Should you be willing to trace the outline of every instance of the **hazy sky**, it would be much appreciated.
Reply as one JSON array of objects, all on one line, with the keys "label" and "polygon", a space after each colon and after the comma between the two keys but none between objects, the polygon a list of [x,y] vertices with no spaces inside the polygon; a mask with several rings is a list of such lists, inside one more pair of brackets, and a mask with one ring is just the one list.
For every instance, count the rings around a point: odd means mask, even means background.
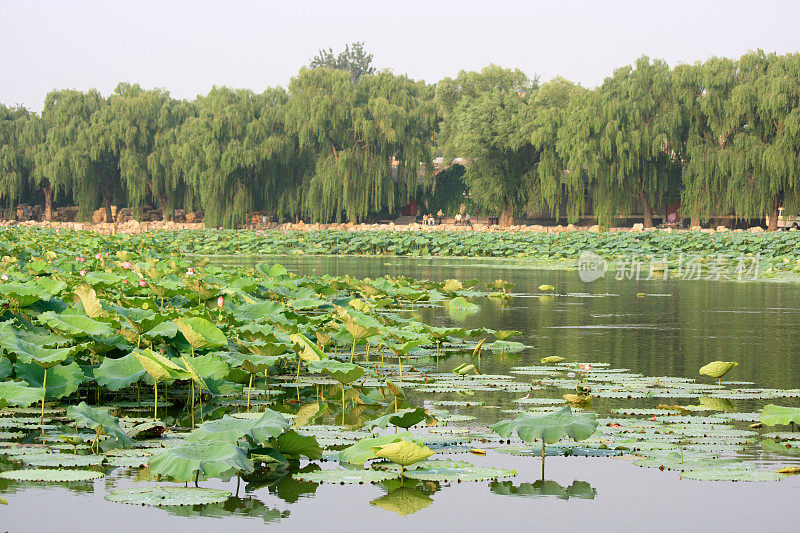
[{"label": "hazy sky", "polygon": [[322,48],[341,49],[347,42],[364,41],[377,66],[431,82],[465,69],[479,69],[490,63],[519,68],[544,80],[560,75],[588,86],[596,86],[617,67],[630,63],[642,53],[667,60],[670,65],[694,62],[714,55],[736,57],[753,48],[782,52],[800,50],[800,3],[796,0],[699,0],[491,1],[329,1],[247,1],[163,0],[159,1],[71,0],[66,1],[0,0],[0,102],[9,105],[20,103],[39,111],[47,92],[54,88],[100,89],[106,95],[121,81],[139,82],[144,87],[166,87],[174,97],[191,98],[217,84],[261,90],[268,85],[287,85],[290,78]]}]

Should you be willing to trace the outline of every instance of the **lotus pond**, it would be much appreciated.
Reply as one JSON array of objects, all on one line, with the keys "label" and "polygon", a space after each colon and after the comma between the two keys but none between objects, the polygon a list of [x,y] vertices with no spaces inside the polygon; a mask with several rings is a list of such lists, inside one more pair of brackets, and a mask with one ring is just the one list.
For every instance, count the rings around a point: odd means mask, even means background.
[{"label": "lotus pond", "polygon": [[800,378],[800,294],[795,283],[602,279],[585,284],[574,271],[544,270],[508,261],[385,257],[184,257],[156,240],[122,252],[117,243],[69,234],[57,240],[7,242],[0,271],[0,347],[0,498],[0,530],[35,531],[71,525],[93,529],[202,531],[324,528],[330,531],[525,528],[675,531],[738,530],[755,527],[794,531],[800,475]]}]

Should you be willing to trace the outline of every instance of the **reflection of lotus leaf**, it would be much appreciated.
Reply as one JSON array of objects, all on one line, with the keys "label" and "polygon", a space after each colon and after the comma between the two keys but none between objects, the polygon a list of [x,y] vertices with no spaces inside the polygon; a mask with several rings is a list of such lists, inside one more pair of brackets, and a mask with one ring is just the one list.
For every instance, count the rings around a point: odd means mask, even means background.
[{"label": "reflection of lotus leaf", "polygon": [[403,516],[415,513],[431,505],[433,501],[431,497],[417,488],[401,486],[385,495],[370,502],[371,504],[396,513]]},{"label": "reflection of lotus leaf", "polygon": [[112,492],[104,497],[109,501],[136,505],[163,506],[178,506],[201,505],[224,502],[231,496],[230,492],[224,490],[204,488],[194,488],[163,486],[153,486],[128,489],[123,489]]},{"label": "reflection of lotus leaf", "polygon": [[89,470],[72,470],[45,468],[40,469],[26,469],[7,471],[0,474],[0,478],[19,481],[61,482],[87,481],[104,477],[101,472]]},{"label": "reflection of lotus leaf", "polygon": [[561,499],[577,498],[582,499],[594,499],[597,492],[590,484],[584,481],[574,481],[570,486],[565,488],[555,481],[547,480],[538,480],[532,484],[528,483],[522,483],[518,486],[513,485],[511,481],[501,482],[492,482],[490,485],[491,492],[498,494],[510,496],[531,497],[541,497],[554,496]]}]

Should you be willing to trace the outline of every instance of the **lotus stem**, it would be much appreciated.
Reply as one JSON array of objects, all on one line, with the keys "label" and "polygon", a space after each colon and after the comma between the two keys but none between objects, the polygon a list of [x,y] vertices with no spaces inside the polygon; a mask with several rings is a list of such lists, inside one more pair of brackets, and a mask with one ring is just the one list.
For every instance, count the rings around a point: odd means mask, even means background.
[{"label": "lotus stem", "polygon": [[366,362],[369,362],[369,358],[370,346],[371,346],[369,342],[367,342],[366,349]]},{"label": "lotus stem", "polygon": [[265,397],[268,401],[269,397],[268,380],[268,368],[266,368],[265,371],[265,378],[264,389]]},{"label": "lotus stem", "polygon": [[158,381],[156,380],[155,379],[154,390],[154,421],[157,420],[157,406],[158,398],[157,385]]},{"label": "lotus stem", "polygon": [[204,423],[202,398],[203,392],[202,385],[199,390],[199,395],[200,413],[201,423]]},{"label": "lotus stem", "polygon": [[196,471],[195,482],[195,487],[198,487],[199,475],[199,470]]},{"label": "lotus stem", "polygon": [[354,358],[356,341],[355,337],[354,335],[353,345],[352,343],[350,358],[350,363],[353,363]]},{"label": "lotus stem", "polygon": [[345,424],[345,396],[344,385],[340,383],[341,391],[342,415],[342,426],[346,425]]},{"label": "lotus stem", "polygon": [[195,389],[194,380],[191,380],[191,426],[193,430],[195,426],[195,412],[194,414],[195,406]]},{"label": "lotus stem", "polygon": [[253,378],[253,374],[250,374],[249,385],[248,384],[247,404],[247,411],[249,414],[250,410],[250,398],[252,386]]},{"label": "lotus stem", "polygon": [[47,368],[44,368],[43,385],[42,387],[43,391],[43,395],[41,403],[41,418],[40,423],[42,426],[42,434],[44,434],[44,427],[43,429],[44,423],[43,421],[44,417],[44,409],[46,390]]}]

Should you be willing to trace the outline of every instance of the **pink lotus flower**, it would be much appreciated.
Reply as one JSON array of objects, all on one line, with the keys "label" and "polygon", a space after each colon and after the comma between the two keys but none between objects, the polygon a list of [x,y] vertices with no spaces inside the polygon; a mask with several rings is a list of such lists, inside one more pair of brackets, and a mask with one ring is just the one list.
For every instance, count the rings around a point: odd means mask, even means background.
[{"label": "pink lotus flower", "polygon": [[85,258],[78,256],[80,257],[76,257],[76,261],[79,262],[85,262],[86,260]]},{"label": "pink lotus flower", "polygon": [[79,271],[79,273],[81,276],[85,276],[87,272],[87,270],[85,269],[83,269]]},{"label": "pink lotus flower", "polygon": [[131,269],[133,268],[133,264],[131,262],[127,261],[123,261],[120,265],[123,269]]},{"label": "pink lotus flower", "polygon": [[128,279],[127,278],[123,278],[122,281],[125,285],[126,284],[128,283]]},{"label": "pink lotus flower", "polygon": [[143,279],[139,279],[138,282],[139,286],[141,287],[145,287],[147,286],[147,282]]},{"label": "pink lotus flower", "polygon": [[192,267],[189,267],[187,270],[186,275],[189,276],[193,276],[195,273]]},{"label": "pink lotus flower", "polygon": [[5,281],[6,281],[10,278],[9,277],[7,274],[3,273],[4,274],[0,275],[0,280]]},{"label": "pink lotus flower", "polygon": [[100,260],[102,258],[102,254],[98,252],[98,253],[95,254],[95,258],[96,260]]},{"label": "pink lotus flower", "polygon": [[579,367],[581,370],[589,372],[587,371],[591,370],[591,365],[589,364],[580,364]]},{"label": "pink lotus flower", "polygon": [[221,308],[225,305],[224,304],[225,301],[223,296],[219,296],[217,300],[217,304],[219,308]]}]

